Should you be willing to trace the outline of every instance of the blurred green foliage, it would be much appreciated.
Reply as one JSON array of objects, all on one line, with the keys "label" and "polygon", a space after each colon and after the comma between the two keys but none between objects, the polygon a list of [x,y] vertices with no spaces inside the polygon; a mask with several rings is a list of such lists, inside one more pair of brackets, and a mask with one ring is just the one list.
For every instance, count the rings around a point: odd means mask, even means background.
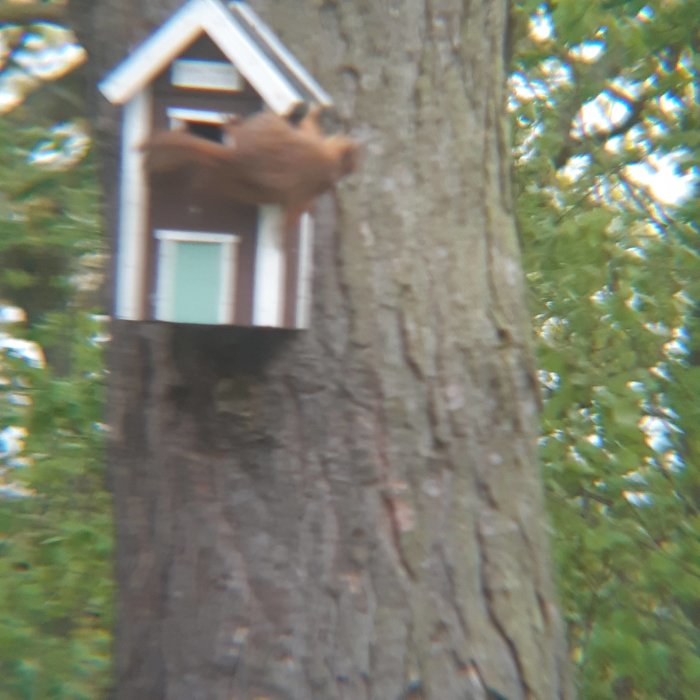
[{"label": "blurred green foliage", "polygon": [[103,405],[103,360],[99,342],[100,324],[86,313],[67,319],[64,312],[55,312],[45,321],[45,328],[33,329],[39,338],[55,324],[62,329],[70,322],[74,335],[69,353],[72,369],[69,375],[56,376],[50,367],[31,367],[23,360],[3,355],[0,367],[3,376],[12,378],[0,395],[0,422],[27,428],[26,443],[20,457],[27,461],[24,468],[7,469],[26,496],[12,499],[0,498],[0,697],[10,700],[45,700],[62,698],[93,700],[102,696],[109,679],[112,590],[111,552],[112,548],[111,506],[104,484],[103,428],[101,424]]},{"label": "blurred green foliage", "polygon": [[[112,513],[104,481],[104,427],[101,423],[104,403],[103,321],[95,315],[103,255],[100,233],[98,189],[82,114],[65,121],[65,111],[33,113],[25,101],[0,119],[0,303],[17,305],[27,313],[27,324],[0,325],[0,434],[9,428],[25,440],[0,443],[0,697],[4,700],[94,700],[104,696],[110,679],[112,610]],[[43,47],[42,33],[57,33],[48,25],[23,27],[0,25],[4,49],[0,75],[19,70],[11,60],[34,46]],[[21,86],[33,85],[30,75]],[[6,80],[0,89],[12,89]]]},{"label": "blurred green foliage", "polygon": [[[545,398],[541,452],[552,517],[561,594],[582,699],[687,699],[697,697],[700,680],[700,394],[700,241],[698,199],[658,201],[669,179],[649,188],[640,182],[647,173],[631,167],[645,160],[674,168],[678,177],[696,172],[700,157],[698,88],[700,2],[630,2],[565,0],[551,3],[519,2],[515,12],[521,36],[515,46],[512,111],[515,122],[517,206],[538,343],[540,373]],[[676,195],[685,190],[677,180]]]},{"label": "blurred green foliage", "polygon": [[[94,170],[82,157],[86,139],[77,125],[52,125],[50,121],[35,118],[23,105],[0,119],[0,259],[0,299],[18,305],[26,311],[32,324],[49,311],[66,308],[75,295],[75,278],[80,272],[83,259],[99,253],[98,203]],[[79,162],[82,167],[72,167]]]}]

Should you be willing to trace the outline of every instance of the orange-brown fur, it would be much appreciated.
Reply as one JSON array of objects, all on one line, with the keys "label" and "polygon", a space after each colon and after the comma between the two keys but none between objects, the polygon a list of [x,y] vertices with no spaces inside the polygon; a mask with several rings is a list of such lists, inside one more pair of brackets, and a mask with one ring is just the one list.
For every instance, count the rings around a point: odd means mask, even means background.
[{"label": "orange-brown fur", "polygon": [[145,146],[147,168],[154,176],[182,173],[191,179],[193,187],[212,196],[247,204],[280,204],[286,209],[287,225],[293,225],[316,197],[334,186],[336,182],[356,168],[358,145],[346,136],[324,136],[318,121],[320,109],[316,107],[295,127],[282,117],[271,113],[259,113],[244,120],[234,120],[226,126],[226,143],[217,143],[183,131],[166,131],[157,133]]}]

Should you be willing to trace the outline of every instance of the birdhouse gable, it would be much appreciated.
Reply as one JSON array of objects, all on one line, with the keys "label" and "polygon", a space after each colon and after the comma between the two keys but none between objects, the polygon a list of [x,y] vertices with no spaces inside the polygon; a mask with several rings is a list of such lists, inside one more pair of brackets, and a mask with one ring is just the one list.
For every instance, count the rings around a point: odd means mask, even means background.
[{"label": "birdhouse gable", "polygon": [[[107,99],[114,104],[126,104],[171,65],[171,80],[175,86],[224,91],[239,89],[242,84],[241,77],[248,81],[270,109],[280,114],[287,114],[298,104],[307,101],[328,105],[332,103],[328,95],[291,54],[248,5],[242,2],[233,2],[227,7],[218,0],[190,0],[136,49],[100,83],[100,89]],[[189,60],[181,58],[181,54],[203,34],[207,35],[231,64]]]}]

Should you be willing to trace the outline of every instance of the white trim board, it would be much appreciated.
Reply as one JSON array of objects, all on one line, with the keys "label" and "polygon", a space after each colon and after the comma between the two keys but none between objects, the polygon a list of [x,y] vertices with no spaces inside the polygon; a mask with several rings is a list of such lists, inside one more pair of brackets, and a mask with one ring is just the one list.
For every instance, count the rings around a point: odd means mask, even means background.
[{"label": "white trim board", "polygon": [[313,261],[314,220],[310,212],[304,212],[300,221],[297,278],[297,292],[294,328],[309,329],[310,321],[312,294]]},{"label": "white trim board", "polygon": [[192,108],[166,107],[166,115],[172,124],[188,122],[195,122],[219,125],[226,124],[233,116],[229,113],[195,109]]},{"label": "white trim board", "polygon": [[[245,79],[250,83],[272,110],[280,114],[285,114],[304,101],[303,97],[252,38],[239,20],[218,0],[190,0],[101,81],[99,88],[108,100],[115,104],[123,104],[129,101],[149,83],[203,33],[207,34]],[[330,104],[330,99],[282,46],[279,41],[275,40],[275,58],[284,62],[286,69],[325,104]],[[256,17],[256,31],[262,34],[264,25]],[[272,33],[266,28],[265,39],[269,44]]]},{"label": "white trim board", "polygon": [[245,21],[249,23],[258,34],[279,62],[286,66],[288,70],[311,95],[323,106],[332,106],[333,102],[331,97],[316,81],[253,10],[246,2],[229,2],[230,8],[241,15]]},{"label": "white trim board", "polygon": [[171,65],[170,78],[171,85],[178,87],[196,90],[211,90],[227,92],[238,92],[242,90],[244,85],[240,74],[229,61],[216,61],[187,58],[180,58],[173,61]]},{"label": "white trim board", "polygon": [[175,283],[175,273],[176,241],[164,239],[159,244],[156,256],[157,274],[156,291],[154,307],[154,319],[164,321],[172,321]]},{"label": "white trim board", "polygon": [[259,208],[257,240],[255,258],[253,301],[253,325],[257,326],[280,327],[284,326],[285,257],[282,208],[276,205],[264,205]]},{"label": "white trim board", "polygon": [[99,83],[98,87],[107,99],[114,104],[124,104],[130,100],[148,84],[176,57],[204,32],[198,17],[202,0],[191,0],[170,17],[163,25],[150,36]]},{"label": "white trim board", "polygon": [[155,230],[155,237],[160,240],[167,240],[181,242],[206,243],[230,243],[238,241],[240,237],[234,234],[211,233],[195,231],[189,231],[162,229]]},{"label": "white trim board", "polygon": [[262,97],[272,110],[284,115],[304,100],[255,44],[229,11],[217,0],[199,0],[205,4],[203,11],[203,27],[207,33],[227,57]]},{"label": "white trim board", "polygon": [[146,88],[125,106],[122,128],[122,150],[118,233],[117,286],[115,312],[117,318],[132,320],[143,320],[143,309],[146,259],[148,186],[143,165],[143,154],[141,147],[149,135],[152,104],[150,88]]}]

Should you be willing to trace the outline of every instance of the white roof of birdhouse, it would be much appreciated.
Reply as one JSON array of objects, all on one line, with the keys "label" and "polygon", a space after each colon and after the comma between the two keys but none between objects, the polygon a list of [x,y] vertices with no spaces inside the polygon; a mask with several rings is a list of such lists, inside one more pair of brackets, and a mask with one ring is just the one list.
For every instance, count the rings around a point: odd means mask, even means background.
[{"label": "white roof of birdhouse", "polygon": [[261,96],[265,103],[275,112],[285,114],[302,102],[317,102],[324,105],[333,104],[329,96],[245,2],[230,2],[227,7],[219,0],[189,0],[106,77],[98,86],[110,103],[121,104],[128,102],[146,86],[201,35],[206,34]]}]

